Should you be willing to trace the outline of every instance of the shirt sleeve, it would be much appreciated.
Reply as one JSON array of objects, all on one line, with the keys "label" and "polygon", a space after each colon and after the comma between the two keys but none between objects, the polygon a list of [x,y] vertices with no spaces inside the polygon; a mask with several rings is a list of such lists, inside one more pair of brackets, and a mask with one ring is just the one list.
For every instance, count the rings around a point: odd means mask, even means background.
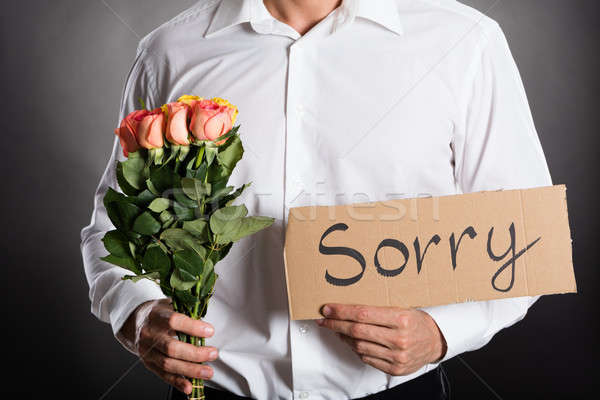
[{"label": "shirt sleeve", "polygon": [[[456,126],[453,147],[455,159],[455,178],[461,192],[526,188],[553,185],[535,127],[520,75],[503,32],[495,23],[488,33],[470,69],[472,76],[467,84],[463,101],[464,115]],[[540,296],[474,302],[423,308],[437,323],[447,342],[447,352],[442,362],[461,353],[478,349],[487,344],[497,332],[523,319],[528,309]]]},{"label": "shirt sleeve", "polygon": [[[156,284],[147,280],[142,280],[138,282],[124,281],[120,278],[131,272],[127,270],[101,260],[100,258],[108,254],[101,240],[107,231],[115,229],[107,214],[106,210],[103,204],[103,198],[109,186],[121,193],[116,178],[116,162],[125,159],[118,138],[115,136],[111,153],[106,167],[96,190],[94,198],[94,206],[90,223],[81,230],[81,250],[85,273],[89,286],[89,295],[91,302],[91,311],[98,319],[111,324],[113,332],[119,341],[123,343],[117,334],[128,317],[137,306],[147,301],[166,297]],[[156,104],[153,88],[154,84],[151,73],[145,63],[146,50],[138,49],[137,55],[133,65],[128,75],[122,96],[119,119],[118,123],[131,111],[141,108],[139,99],[143,99],[148,108]]]}]

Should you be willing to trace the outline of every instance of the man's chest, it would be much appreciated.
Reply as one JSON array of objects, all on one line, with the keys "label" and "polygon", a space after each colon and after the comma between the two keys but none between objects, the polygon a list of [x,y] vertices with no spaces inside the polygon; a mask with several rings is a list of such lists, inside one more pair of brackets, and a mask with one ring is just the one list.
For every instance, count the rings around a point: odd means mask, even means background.
[{"label": "man's chest", "polygon": [[380,200],[391,196],[447,193],[453,191],[454,185],[451,144],[456,113],[451,95],[437,72],[430,70],[426,59],[383,46],[376,46],[372,49],[354,46],[315,45],[289,46],[274,40],[261,46],[241,45],[220,52],[217,47],[208,53],[191,56],[177,55],[177,62],[163,87],[169,101],[187,93],[208,97],[217,96],[226,98],[240,108],[239,120],[247,155],[240,180],[250,179],[256,182],[258,175],[266,175],[267,179],[259,179],[259,189],[270,190],[281,187],[286,199],[294,199],[290,205]]}]

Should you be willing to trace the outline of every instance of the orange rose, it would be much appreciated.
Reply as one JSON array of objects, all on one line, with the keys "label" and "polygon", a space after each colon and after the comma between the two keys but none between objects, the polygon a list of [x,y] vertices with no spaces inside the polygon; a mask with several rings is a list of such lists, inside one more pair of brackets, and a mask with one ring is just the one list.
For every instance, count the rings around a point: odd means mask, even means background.
[{"label": "orange rose", "polygon": [[212,100],[201,100],[192,103],[192,116],[190,124],[190,129],[195,137],[200,140],[214,140],[226,133],[232,128],[232,121],[235,110],[229,107],[220,105]]},{"label": "orange rose", "polygon": [[143,117],[148,112],[145,110],[136,110],[126,116],[122,121],[119,128],[115,129],[115,133],[119,138],[121,146],[123,150],[123,153],[127,158],[129,153],[137,151],[140,147],[137,140],[137,131],[139,123]]},{"label": "orange rose", "polygon": [[188,119],[190,106],[182,102],[174,102],[166,105],[168,110],[168,118],[166,128],[166,138],[172,143],[178,145],[189,145],[189,140]]},{"label": "orange rose", "polygon": [[139,123],[137,133],[137,137],[139,145],[147,149],[158,148],[162,148],[164,144],[164,140],[163,136],[164,132],[164,115],[161,109],[158,108],[151,111],[146,111],[146,115],[144,115]]}]

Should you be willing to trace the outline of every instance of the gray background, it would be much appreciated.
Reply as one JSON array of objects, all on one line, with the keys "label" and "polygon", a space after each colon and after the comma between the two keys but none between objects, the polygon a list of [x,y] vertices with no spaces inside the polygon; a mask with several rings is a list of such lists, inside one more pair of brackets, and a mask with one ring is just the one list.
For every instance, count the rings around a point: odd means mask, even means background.
[{"label": "gray background", "polygon": [[[0,99],[2,143],[2,192],[1,201],[2,287],[5,338],[1,347],[3,365],[10,368],[0,391],[15,396],[45,398],[47,393],[63,392],[63,398],[98,399],[117,383],[103,399],[162,398],[167,387],[138,364],[124,378],[119,379],[136,360],[113,339],[109,326],[97,321],[89,312],[88,288],[83,272],[79,248],[79,231],[89,221],[93,193],[110,154],[121,91],[140,37],[192,4],[192,0],[49,0],[2,3],[1,69],[2,91]],[[524,321],[498,334],[486,348],[447,362],[457,398],[501,399],[582,397],[596,386],[600,377],[595,365],[599,355],[598,291],[597,236],[598,208],[596,204],[598,173],[596,161],[600,115],[598,102],[600,61],[598,50],[600,5],[596,0],[499,0],[472,0],[466,2],[501,22],[522,74],[554,182],[567,184],[579,295],[546,296],[533,307]]]}]

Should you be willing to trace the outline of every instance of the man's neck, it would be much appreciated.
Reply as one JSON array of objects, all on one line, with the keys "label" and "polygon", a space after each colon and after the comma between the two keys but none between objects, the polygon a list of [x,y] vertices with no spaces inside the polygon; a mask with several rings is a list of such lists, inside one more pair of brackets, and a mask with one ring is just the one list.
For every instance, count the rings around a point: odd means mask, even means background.
[{"label": "man's neck", "polygon": [[303,36],[307,32],[320,21],[341,4],[342,0],[264,0],[265,6],[274,18],[290,26]]}]

